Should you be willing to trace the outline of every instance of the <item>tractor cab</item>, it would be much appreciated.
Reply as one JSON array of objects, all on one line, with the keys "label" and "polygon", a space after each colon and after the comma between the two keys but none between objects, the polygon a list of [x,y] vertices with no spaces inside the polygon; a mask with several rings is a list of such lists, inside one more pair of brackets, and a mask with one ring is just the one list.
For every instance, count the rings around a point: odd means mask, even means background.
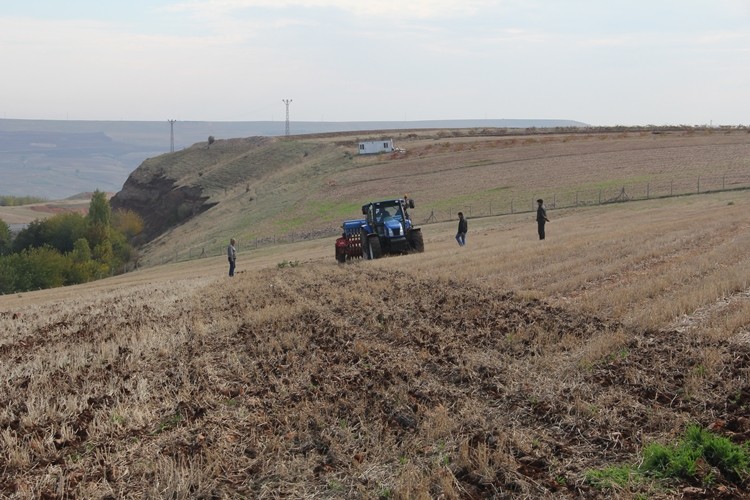
[{"label": "tractor cab", "polygon": [[402,237],[411,229],[412,225],[407,210],[407,206],[413,209],[414,205],[413,200],[396,199],[370,203],[362,206],[362,213],[366,216],[366,220],[368,224],[378,236],[389,238]]}]

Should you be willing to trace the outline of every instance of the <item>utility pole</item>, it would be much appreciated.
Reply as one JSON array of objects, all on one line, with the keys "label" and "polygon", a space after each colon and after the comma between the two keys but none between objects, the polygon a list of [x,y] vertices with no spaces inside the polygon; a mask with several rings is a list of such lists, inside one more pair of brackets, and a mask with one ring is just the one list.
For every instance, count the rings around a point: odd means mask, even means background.
[{"label": "utility pole", "polygon": [[282,99],[282,102],[284,102],[286,106],[286,112],[285,131],[285,135],[288,136],[290,135],[290,130],[289,109],[289,105],[292,101],[292,99]]},{"label": "utility pole", "polygon": [[174,153],[174,124],[176,120],[172,119],[168,120],[170,124],[170,152]]}]

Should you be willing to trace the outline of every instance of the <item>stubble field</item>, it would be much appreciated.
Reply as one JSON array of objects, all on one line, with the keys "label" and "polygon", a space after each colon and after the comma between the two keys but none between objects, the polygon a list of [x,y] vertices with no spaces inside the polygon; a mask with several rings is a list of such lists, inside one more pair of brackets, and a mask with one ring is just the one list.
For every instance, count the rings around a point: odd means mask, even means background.
[{"label": "stubble field", "polygon": [[673,443],[693,422],[740,443],[750,439],[750,331],[749,193],[742,191],[551,212],[547,240],[538,242],[531,214],[469,220],[468,246],[459,248],[453,239],[455,223],[424,226],[426,253],[339,265],[333,259],[333,241],[321,240],[240,253],[238,277],[229,280],[222,257],[150,269],[83,286],[0,297],[0,463],[0,496],[62,498],[522,498],[745,497],[749,486],[708,470],[696,481],[635,483],[601,490],[586,480],[587,471],[639,462],[644,445],[654,442]]}]

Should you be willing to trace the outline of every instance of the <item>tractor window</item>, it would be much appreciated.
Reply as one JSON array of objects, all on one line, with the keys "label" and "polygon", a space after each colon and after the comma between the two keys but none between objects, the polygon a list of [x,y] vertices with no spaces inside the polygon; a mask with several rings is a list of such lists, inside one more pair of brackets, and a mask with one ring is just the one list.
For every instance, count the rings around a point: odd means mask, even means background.
[{"label": "tractor window", "polygon": [[404,218],[403,219],[403,215],[400,204],[395,206],[391,207],[390,212],[391,210],[392,216],[392,217],[400,222],[403,222]]}]

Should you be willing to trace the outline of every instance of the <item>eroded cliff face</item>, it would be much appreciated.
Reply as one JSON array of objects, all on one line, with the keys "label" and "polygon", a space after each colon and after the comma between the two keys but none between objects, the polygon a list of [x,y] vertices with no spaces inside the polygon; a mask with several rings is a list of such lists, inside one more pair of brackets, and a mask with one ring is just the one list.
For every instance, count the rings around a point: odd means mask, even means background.
[{"label": "eroded cliff face", "polygon": [[212,207],[216,203],[207,203],[208,196],[204,194],[201,188],[193,186],[177,186],[175,181],[161,175],[148,178],[144,180],[138,180],[132,173],[125,183],[122,190],[109,200],[113,210],[120,209],[131,210],[137,213],[144,220],[144,229],[139,238],[141,244],[151,241],[170,228],[180,224]]}]

